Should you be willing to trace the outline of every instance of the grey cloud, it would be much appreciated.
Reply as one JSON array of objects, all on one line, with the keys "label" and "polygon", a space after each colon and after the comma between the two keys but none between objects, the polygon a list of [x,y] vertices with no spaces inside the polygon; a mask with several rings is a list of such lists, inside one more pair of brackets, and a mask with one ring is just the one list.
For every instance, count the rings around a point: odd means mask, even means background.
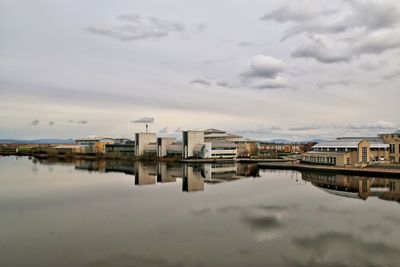
[{"label": "grey cloud", "polygon": [[399,29],[386,29],[372,32],[363,36],[356,36],[355,40],[349,40],[348,44],[353,54],[357,55],[370,54],[380,54],[388,50],[396,49],[400,47],[400,33]]},{"label": "grey cloud", "polygon": [[247,70],[241,73],[242,77],[247,79],[252,78],[262,78],[273,79],[277,77],[279,73],[283,72],[285,68],[285,64],[282,60],[267,56],[262,55],[258,55],[253,57],[251,61]]},{"label": "grey cloud", "polygon": [[237,45],[240,47],[247,47],[254,46],[255,44],[251,42],[241,41],[242,42],[238,42]]},{"label": "grey cloud", "polygon": [[381,78],[385,80],[389,80],[400,77],[400,70],[396,70],[398,71],[395,71],[381,77]]},{"label": "grey cloud", "polygon": [[219,81],[215,83],[217,84],[216,85],[221,87],[230,88],[237,88],[238,86],[233,84],[226,81]]},{"label": "grey cloud", "polygon": [[372,1],[348,0],[346,2],[350,11],[348,15],[335,18],[328,21],[325,17],[328,15],[334,15],[339,12],[331,11],[321,11],[319,12],[311,11],[313,6],[296,8],[296,5],[290,5],[276,9],[262,17],[263,20],[273,20],[280,23],[293,22],[283,35],[282,41],[290,37],[304,33],[306,36],[321,35],[331,39],[331,43],[336,43],[342,45],[338,48],[326,46],[322,41],[316,42],[315,40],[300,46],[291,53],[292,57],[297,58],[313,58],[322,63],[327,63],[346,62],[364,54],[379,54],[388,50],[399,48],[400,44],[400,40],[398,27],[400,23],[400,7],[392,1]]},{"label": "grey cloud", "polygon": [[327,16],[338,14],[337,9],[333,10],[312,11],[313,7],[309,4],[302,3],[301,6],[295,5],[290,5],[281,7],[267,14],[260,19],[264,20],[273,20],[280,23],[291,22],[295,23],[288,30],[286,34],[288,37],[305,32],[310,33],[320,33],[324,34],[339,33],[352,29],[359,28],[363,29],[368,32],[370,31],[388,28],[395,26],[400,20],[400,11],[398,7],[394,2],[388,1],[374,1],[346,0],[350,8],[350,12],[347,16],[341,17],[337,20],[332,20],[335,22],[328,23],[323,19]]},{"label": "grey cloud", "polygon": [[67,122],[69,123],[73,123],[75,121],[73,120],[68,120]]},{"label": "grey cloud", "polygon": [[385,63],[386,62],[382,61],[378,63],[372,63],[368,61],[361,63],[358,67],[364,70],[368,71],[372,71],[377,70],[382,67]]},{"label": "grey cloud", "polygon": [[296,48],[290,55],[294,58],[312,58],[320,62],[325,63],[349,62],[352,58],[352,54],[348,53],[327,45],[325,41],[319,38],[313,36],[309,36],[309,44],[304,44]]},{"label": "grey cloud", "polygon": [[[134,104],[138,106],[142,106],[159,108],[162,107],[167,109],[197,111],[204,108],[203,101],[209,101],[209,97],[206,95],[197,95],[197,98],[194,100],[190,98],[186,101],[178,101],[177,98],[169,99],[168,100],[164,94],[151,95],[137,94],[133,95],[126,92],[122,92],[117,94],[113,93],[108,90],[98,90],[95,94],[88,88],[81,88],[67,87],[56,85],[52,85],[40,83],[27,84],[16,81],[0,81],[3,86],[8,89],[8,93],[17,97],[27,95],[32,96],[34,91],[34,96],[39,97],[41,99],[46,98],[46,100],[70,103],[70,101],[86,105],[89,103],[103,103],[107,105],[128,106]],[[243,113],[237,109],[233,109],[228,105],[213,105],[209,107],[209,111],[216,113],[225,114],[228,112],[237,116],[243,116]],[[202,102],[198,100],[202,98]]]},{"label": "grey cloud", "polygon": [[78,124],[86,124],[89,122],[86,120],[82,120],[78,121]]},{"label": "grey cloud", "polygon": [[312,130],[321,129],[321,126],[317,125],[311,125],[309,126],[290,127],[289,130],[291,131],[303,131]]},{"label": "grey cloud", "polygon": [[312,14],[309,9],[304,9],[294,8],[293,9],[291,5],[289,6],[283,6],[272,11],[266,14],[259,19],[264,20],[273,20],[280,23],[285,23],[290,21],[293,22],[299,22],[311,19],[312,18]]},{"label": "grey cloud", "polygon": [[129,14],[125,14],[116,17],[116,18],[113,24],[102,26],[93,26],[88,28],[88,31],[95,34],[107,36],[123,41],[131,41],[149,39],[159,39],[167,36],[172,33],[176,33],[185,34],[185,27],[182,23],[173,21],[165,20],[153,17],[142,18],[140,15],[136,14],[131,15]]},{"label": "grey cloud", "polygon": [[154,123],[154,118],[152,117],[144,117],[140,118],[136,120],[131,121],[131,123]]},{"label": "grey cloud", "polygon": [[261,127],[244,128],[240,129],[236,129],[232,130],[233,133],[246,135],[247,134],[259,135],[270,134],[271,132],[278,131],[282,130],[282,128],[275,126],[266,127],[264,126],[259,126]]},{"label": "grey cloud", "polygon": [[207,80],[199,78],[196,79],[194,79],[190,81],[190,83],[195,84],[197,84],[205,86],[210,86],[211,84],[212,83]]},{"label": "grey cloud", "polygon": [[53,121],[49,121],[48,125],[49,123],[49,126],[54,126],[55,124],[55,122]]},{"label": "grey cloud", "polygon": [[207,25],[200,23],[196,24],[191,27],[195,30],[193,31],[197,33],[202,33],[206,30],[207,26]]},{"label": "grey cloud", "polygon": [[262,89],[260,90],[267,89],[285,89],[283,88],[289,89],[288,85],[286,80],[280,77],[275,78],[277,79],[267,79],[263,81],[262,82],[252,86],[252,88],[257,89]]},{"label": "grey cloud", "polygon": [[331,81],[327,81],[319,83],[317,83],[318,88],[321,89],[325,89],[329,87],[331,87],[337,85],[347,86],[351,84],[351,81],[349,80],[335,80]]},{"label": "grey cloud", "polygon": [[291,52],[291,56],[294,58],[312,58],[322,63],[327,63],[348,62],[365,54],[380,54],[388,50],[395,49],[400,47],[400,30],[384,30],[376,32],[368,33],[361,36],[355,36],[354,38],[344,39],[336,41],[332,40],[330,42],[339,44],[338,48],[332,44],[328,45],[326,37],[323,41],[322,36],[316,37],[310,34],[308,43],[301,45]]},{"label": "grey cloud", "polygon": [[379,122],[360,124],[349,124],[345,126],[345,128],[352,129],[392,129],[396,129],[397,127],[398,126],[394,123],[387,121],[377,121]]},{"label": "grey cloud", "polygon": [[31,124],[34,126],[37,126],[40,122],[40,121],[36,119],[34,120],[33,120]]},{"label": "grey cloud", "polygon": [[180,128],[175,129],[174,132],[176,133],[180,133],[184,130],[183,129],[179,127]]}]

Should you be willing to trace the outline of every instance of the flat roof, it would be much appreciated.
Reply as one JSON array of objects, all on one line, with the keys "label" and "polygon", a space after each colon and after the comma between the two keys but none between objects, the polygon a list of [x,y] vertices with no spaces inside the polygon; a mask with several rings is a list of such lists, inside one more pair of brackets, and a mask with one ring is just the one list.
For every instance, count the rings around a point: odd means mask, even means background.
[{"label": "flat roof", "polygon": [[324,141],[319,143],[313,146],[313,148],[358,148],[359,143],[365,139],[338,139],[340,140]]},{"label": "flat roof", "polygon": [[221,133],[227,133],[224,131],[213,128],[209,128],[209,129],[204,130],[204,132],[208,132]]},{"label": "flat roof", "polygon": [[374,137],[340,137],[336,139],[339,140],[344,140],[348,141],[357,140],[364,140],[364,139],[368,141],[370,148],[387,148],[390,146],[384,142],[382,137],[376,136]]}]

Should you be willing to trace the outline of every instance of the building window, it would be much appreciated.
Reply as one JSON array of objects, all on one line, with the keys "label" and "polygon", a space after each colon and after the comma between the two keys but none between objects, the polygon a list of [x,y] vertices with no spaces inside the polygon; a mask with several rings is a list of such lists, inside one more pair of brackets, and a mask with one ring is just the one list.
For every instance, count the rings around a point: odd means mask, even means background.
[{"label": "building window", "polygon": [[363,163],[367,163],[367,147],[363,147],[362,150],[362,161]]}]

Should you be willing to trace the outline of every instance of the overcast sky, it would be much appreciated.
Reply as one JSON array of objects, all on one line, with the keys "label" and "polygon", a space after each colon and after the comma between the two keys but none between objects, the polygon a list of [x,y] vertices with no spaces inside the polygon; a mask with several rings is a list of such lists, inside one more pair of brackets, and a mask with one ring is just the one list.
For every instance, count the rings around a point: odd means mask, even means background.
[{"label": "overcast sky", "polygon": [[288,1],[256,0],[204,0],[200,1],[178,0],[121,0],[117,1],[105,0],[0,0],[0,138],[72,138],[91,135],[106,135],[132,137],[134,132],[145,130],[140,121],[154,120],[149,129],[164,134],[174,134],[175,130],[190,129],[219,128],[257,139],[284,138],[298,140],[318,138],[327,139],[337,136],[372,136],[382,132],[394,132],[400,125],[400,0]]}]

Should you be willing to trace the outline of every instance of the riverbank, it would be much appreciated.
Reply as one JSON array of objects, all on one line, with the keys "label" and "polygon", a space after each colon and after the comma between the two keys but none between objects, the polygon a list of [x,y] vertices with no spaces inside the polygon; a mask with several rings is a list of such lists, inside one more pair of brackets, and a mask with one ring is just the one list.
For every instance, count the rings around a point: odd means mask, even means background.
[{"label": "riverbank", "polygon": [[381,177],[400,178],[400,169],[383,168],[381,167],[377,168],[371,167],[360,168],[348,167],[324,166],[318,165],[310,165],[293,162],[272,162],[268,163],[265,162],[256,164],[262,169],[278,169],[289,170],[308,171],[312,171],[328,173],[336,174],[353,175],[358,176],[377,177]]}]

